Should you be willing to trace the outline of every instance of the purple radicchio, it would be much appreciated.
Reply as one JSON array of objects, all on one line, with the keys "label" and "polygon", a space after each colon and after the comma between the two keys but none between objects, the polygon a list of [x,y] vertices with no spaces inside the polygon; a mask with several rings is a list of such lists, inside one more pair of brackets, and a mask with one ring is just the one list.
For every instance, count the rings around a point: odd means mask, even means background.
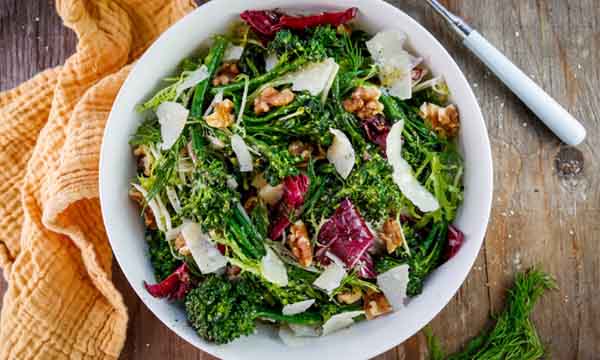
[{"label": "purple radicchio", "polygon": [[245,21],[254,31],[264,37],[269,38],[273,37],[278,30],[285,28],[299,30],[303,30],[321,25],[328,25],[337,26],[349,22],[357,16],[358,8],[350,8],[343,11],[337,12],[326,12],[318,14],[305,16],[291,16],[276,11],[266,10],[246,10],[240,14],[241,19]]},{"label": "purple radicchio", "polygon": [[391,128],[389,123],[386,119],[382,114],[377,114],[362,121],[362,126],[368,139],[372,142],[379,146],[383,153],[385,154],[386,148],[386,140]]},{"label": "purple radicchio", "polygon": [[169,300],[182,300],[190,289],[191,287],[191,279],[188,268],[186,263],[184,263],[179,267],[170,275],[158,284],[149,284],[144,281],[144,286],[146,289],[153,297],[162,298],[168,297]]},{"label": "purple radicchio", "polygon": [[448,242],[446,252],[446,259],[448,260],[454,257],[458,252],[462,246],[464,242],[464,233],[453,225],[448,225]]},{"label": "purple radicchio", "polygon": [[363,254],[359,260],[356,265],[357,272],[360,278],[373,279],[377,277],[377,272],[376,272],[373,258],[370,253],[367,251],[363,253]]},{"label": "purple radicchio", "polygon": [[269,234],[271,239],[276,240],[282,235],[291,223],[289,219],[293,212],[300,208],[303,205],[305,196],[310,184],[309,178],[304,173],[296,176],[289,176],[285,178],[283,182],[284,186],[284,190],[282,200],[279,204],[277,211],[278,216],[272,226]]},{"label": "purple radicchio", "polygon": [[[369,258],[367,251],[373,244],[375,238],[358,211],[347,198],[341,202],[339,206],[331,217],[321,228],[318,235],[319,248],[317,251],[317,257],[322,264],[328,264],[329,261],[326,255],[327,251],[342,260],[349,269],[355,267],[360,261],[362,266],[357,270],[370,267],[363,264],[369,264]],[[369,273],[366,270],[362,273]]]}]

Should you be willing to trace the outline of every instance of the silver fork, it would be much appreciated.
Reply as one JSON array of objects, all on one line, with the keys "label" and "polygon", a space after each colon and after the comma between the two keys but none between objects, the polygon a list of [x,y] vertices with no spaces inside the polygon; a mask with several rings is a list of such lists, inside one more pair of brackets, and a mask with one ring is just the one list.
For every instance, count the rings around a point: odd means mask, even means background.
[{"label": "silver fork", "polygon": [[428,4],[448,22],[452,28],[463,40],[463,44],[475,54],[518,98],[536,114],[539,119],[549,128],[565,143],[573,146],[581,143],[586,138],[586,131],[582,124],[571,115],[555,100],[481,35],[462,19],[451,12],[436,0],[426,0]]}]

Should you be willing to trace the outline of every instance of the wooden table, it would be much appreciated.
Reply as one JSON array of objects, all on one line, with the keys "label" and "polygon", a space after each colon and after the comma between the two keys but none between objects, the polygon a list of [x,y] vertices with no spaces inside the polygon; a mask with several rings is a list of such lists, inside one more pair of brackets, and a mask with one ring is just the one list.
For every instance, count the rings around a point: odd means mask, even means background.
[{"label": "wooden table", "polygon": [[[465,50],[442,22],[419,0],[397,0],[392,2],[417,19],[447,47],[471,82],[483,110],[489,131],[494,155],[495,183],[494,204],[486,241],[468,278],[451,302],[430,324],[448,350],[455,350],[489,323],[489,316],[502,309],[505,288],[510,285],[515,272],[539,263],[557,278],[560,289],[547,295],[536,308],[533,318],[543,342],[547,344],[554,359],[597,359],[600,352],[600,191],[600,100],[600,8],[597,0],[444,0],[451,9],[468,20],[583,122],[588,131],[588,140],[577,148],[565,147],[476,59]],[[74,34],[62,26],[49,1],[23,0],[0,0],[0,90],[10,89],[43,69],[62,63],[75,49],[76,41]],[[115,282],[124,295],[130,311],[130,328],[122,359],[213,359],[174,335],[143,306],[115,264]],[[414,359],[425,358],[424,336],[418,335],[376,359]],[[0,280],[0,295],[7,286]]]}]

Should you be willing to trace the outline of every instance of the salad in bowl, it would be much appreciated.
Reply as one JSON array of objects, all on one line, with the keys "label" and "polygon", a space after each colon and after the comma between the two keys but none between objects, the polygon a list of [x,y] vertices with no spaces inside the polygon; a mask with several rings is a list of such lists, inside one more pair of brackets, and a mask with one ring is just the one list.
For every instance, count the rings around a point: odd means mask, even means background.
[{"label": "salad in bowl", "polygon": [[146,117],[129,141],[138,166],[128,194],[140,207],[156,282],[144,284],[149,295],[180,303],[192,328],[204,339],[221,345],[253,333],[259,321],[276,326],[284,343],[293,345],[305,337],[324,336],[360,321],[372,321],[402,309],[421,292],[427,276],[458,252],[465,236],[452,224],[463,199],[463,161],[455,141],[460,130],[459,109],[449,102],[449,91],[443,77],[434,76],[419,55],[405,49],[406,35],[397,29],[368,33],[353,24],[359,9],[353,8],[342,11],[293,16],[276,10],[246,10],[228,32],[214,36],[208,51],[185,59],[164,87],[136,108]]}]

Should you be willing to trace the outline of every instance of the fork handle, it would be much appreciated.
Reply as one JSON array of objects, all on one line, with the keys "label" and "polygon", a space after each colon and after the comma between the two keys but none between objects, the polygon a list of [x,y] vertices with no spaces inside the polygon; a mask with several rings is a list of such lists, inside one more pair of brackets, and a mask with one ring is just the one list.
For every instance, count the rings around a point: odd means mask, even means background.
[{"label": "fork handle", "polygon": [[565,143],[574,146],[579,144],[586,138],[586,131],[582,124],[572,116],[556,101],[480,34],[473,30],[464,38],[464,44],[489,67],[491,71],[515,93],[537,116],[541,120]]}]

